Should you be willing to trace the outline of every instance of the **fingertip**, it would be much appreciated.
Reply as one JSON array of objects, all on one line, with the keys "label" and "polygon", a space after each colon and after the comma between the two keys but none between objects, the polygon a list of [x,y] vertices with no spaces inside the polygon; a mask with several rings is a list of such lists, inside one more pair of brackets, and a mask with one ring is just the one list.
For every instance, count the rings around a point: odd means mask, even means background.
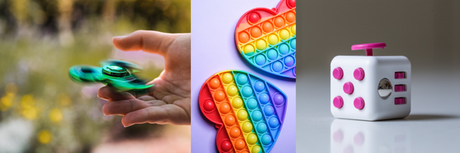
[{"label": "fingertip", "polygon": [[105,116],[111,115],[109,113],[109,110],[107,105],[111,104],[109,103],[107,103],[102,106],[102,111]]},{"label": "fingertip", "polygon": [[97,97],[101,99],[109,101],[107,100],[109,100],[108,95],[107,97],[108,91],[107,91],[108,89],[107,88],[109,87],[105,86],[103,87],[101,87],[98,91]]},{"label": "fingertip", "polygon": [[123,126],[126,127],[133,126],[131,125],[135,124],[128,119],[130,118],[128,114],[124,116],[123,115],[122,121],[121,121]]}]

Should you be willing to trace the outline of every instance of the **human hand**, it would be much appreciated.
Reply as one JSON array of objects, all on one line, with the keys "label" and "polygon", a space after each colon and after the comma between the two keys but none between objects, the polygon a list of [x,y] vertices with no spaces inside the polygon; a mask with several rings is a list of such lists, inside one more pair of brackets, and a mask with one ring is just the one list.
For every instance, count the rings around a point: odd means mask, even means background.
[{"label": "human hand", "polygon": [[126,127],[135,124],[149,123],[164,124],[190,125],[191,97],[190,99],[191,81],[191,34],[171,34],[154,31],[145,31],[141,30],[129,34],[131,35],[114,37],[113,42],[114,46],[123,51],[137,51],[141,50],[147,52],[162,55],[165,60],[165,66],[164,70],[159,77],[148,83],[155,84],[147,95],[137,97],[125,92],[117,92],[113,87],[107,86],[101,88],[98,93],[98,97],[109,101],[102,108],[104,115],[123,115],[122,124]]}]

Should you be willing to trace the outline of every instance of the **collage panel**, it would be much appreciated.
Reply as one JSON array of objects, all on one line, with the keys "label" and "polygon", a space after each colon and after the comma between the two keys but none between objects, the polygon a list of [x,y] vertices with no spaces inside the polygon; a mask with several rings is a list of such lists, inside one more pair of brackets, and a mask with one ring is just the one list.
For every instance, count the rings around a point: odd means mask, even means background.
[{"label": "collage panel", "polygon": [[150,1],[136,0],[125,1],[121,0],[108,1],[100,0],[7,0],[0,3],[0,153],[42,153],[93,152],[98,153],[131,152],[190,152],[191,145],[190,138],[190,63],[191,1],[175,0],[168,1],[154,0]]},{"label": "collage panel", "polygon": [[260,153],[277,152],[295,152],[296,118],[296,80],[296,2],[291,0],[251,1],[198,1],[204,5],[192,5],[192,53],[192,152],[242,152]]}]

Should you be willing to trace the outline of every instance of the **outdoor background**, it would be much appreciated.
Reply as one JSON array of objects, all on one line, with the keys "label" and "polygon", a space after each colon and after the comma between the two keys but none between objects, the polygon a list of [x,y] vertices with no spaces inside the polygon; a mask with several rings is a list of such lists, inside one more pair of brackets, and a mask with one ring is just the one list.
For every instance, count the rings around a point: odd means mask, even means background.
[{"label": "outdoor background", "polygon": [[97,91],[103,84],[85,85],[74,83],[69,79],[68,68],[74,65],[89,65],[100,66],[99,62],[106,59],[119,59],[133,62],[141,65],[146,69],[138,74],[143,78],[150,80],[158,76],[163,69],[164,60],[161,56],[139,52],[122,52],[112,46],[112,36],[126,35],[139,29],[176,33],[181,32],[190,32],[190,1],[179,0],[46,0],[0,0],[0,152],[115,152],[128,152],[133,149],[142,152],[190,152],[190,126],[152,125],[146,124],[133,126],[125,128],[121,125],[120,116],[104,116],[101,110],[102,105],[107,102],[97,98]]}]

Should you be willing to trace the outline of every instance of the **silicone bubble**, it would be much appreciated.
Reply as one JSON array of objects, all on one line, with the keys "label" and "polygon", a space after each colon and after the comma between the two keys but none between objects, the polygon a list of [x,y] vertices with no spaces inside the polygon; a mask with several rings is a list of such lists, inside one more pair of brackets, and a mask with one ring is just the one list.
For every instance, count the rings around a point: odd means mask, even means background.
[{"label": "silicone bubble", "polygon": [[284,26],[284,22],[285,23],[283,18],[279,16],[280,17],[276,17],[274,23],[275,21],[275,25],[276,27],[280,27]]},{"label": "silicone bubble", "polygon": [[289,22],[294,22],[296,19],[296,17],[295,13],[291,12],[287,12],[289,13],[286,13],[286,20]]},{"label": "silicone bubble", "polygon": [[227,70],[215,74],[206,80],[201,89],[199,97],[199,104],[201,111],[206,118],[215,124],[218,129],[216,140],[216,146],[220,152],[236,152],[240,153],[249,152],[255,152],[268,153],[273,148],[280,133],[286,111],[287,99],[285,94],[271,83],[253,74],[244,71],[232,70]]},{"label": "silicone bubble", "polygon": [[271,22],[270,22],[266,21],[268,22],[263,23],[263,27],[262,25],[264,32],[268,32],[267,33],[272,31],[273,29],[273,24],[272,26]]},{"label": "silicone bubble", "polygon": [[242,32],[238,35],[240,36],[238,37],[240,42],[243,43],[245,43],[249,41],[250,39],[249,34],[246,32]]},{"label": "silicone bubble", "polygon": [[[281,0],[277,6],[273,9],[267,8],[255,8],[243,14],[240,18],[235,29],[235,41],[238,50],[242,56],[248,63],[257,68],[270,74],[282,77],[296,79],[296,6],[296,0]],[[282,45],[287,45],[283,47],[279,47]]]},{"label": "silicone bubble", "polygon": [[270,45],[276,45],[279,41],[279,39],[277,35],[276,34],[272,34],[268,36],[268,41]]}]

